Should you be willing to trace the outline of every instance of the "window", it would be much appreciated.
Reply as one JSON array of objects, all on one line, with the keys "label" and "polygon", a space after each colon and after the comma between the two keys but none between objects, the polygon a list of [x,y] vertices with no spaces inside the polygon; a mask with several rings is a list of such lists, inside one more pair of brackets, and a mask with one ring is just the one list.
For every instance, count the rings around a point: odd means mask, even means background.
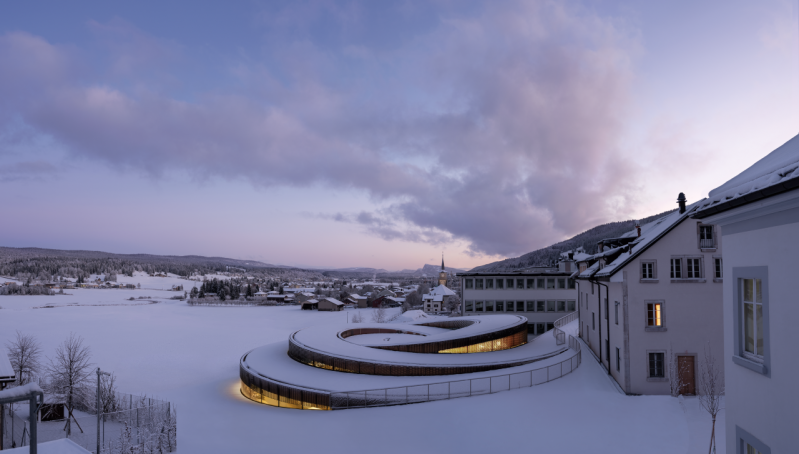
[{"label": "window", "polygon": [[714,258],[714,278],[719,279],[723,278],[723,272],[722,259],[720,258]]},{"label": "window", "polygon": [[736,437],[739,446],[734,452],[741,454],[771,454],[771,448],[754,436],[737,425],[735,427]]},{"label": "window", "polygon": [[526,304],[522,301],[517,301],[516,304],[516,311],[524,311],[524,304]]},{"label": "window", "polygon": [[468,289],[472,289],[474,288],[474,284],[472,279],[466,279],[465,282],[465,288]]},{"label": "window", "polygon": [[481,301],[477,301],[475,304],[475,311],[479,312],[483,312],[483,304],[485,304]]},{"label": "window", "polygon": [[465,311],[468,312],[472,312],[474,307],[474,302],[472,301],[466,301],[465,304]]},{"label": "window", "polygon": [[764,354],[763,321],[762,282],[760,279],[743,279],[742,317],[744,334],[743,339],[743,346],[742,350],[745,356],[757,360],[762,361]]},{"label": "window", "polygon": [[665,378],[664,363],[664,353],[660,352],[655,353],[649,353],[649,377],[654,378]]},{"label": "window", "polygon": [[681,279],[682,277],[681,266],[681,259],[679,258],[672,258],[671,261],[671,279]]},{"label": "window", "polygon": [[534,312],[535,310],[535,302],[533,301],[527,301],[526,304],[526,311],[529,312]]},{"label": "window", "polygon": [[493,289],[494,287],[494,279],[485,279],[485,288],[488,289]]},{"label": "window", "polygon": [[744,444],[745,454],[762,454],[761,452],[757,450],[757,449],[747,442],[744,441],[743,444]]},{"label": "window", "polygon": [[655,262],[642,262],[642,274],[641,279],[655,279],[655,272],[654,270],[655,266]]},{"label": "window", "polygon": [[538,278],[537,281],[537,288],[540,289],[544,289],[545,287],[545,279],[541,278]]},{"label": "window", "polygon": [[574,312],[576,309],[576,301],[572,300],[570,301],[568,301],[568,306],[567,311],[570,312]]},{"label": "window", "polygon": [[663,325],[662,314],[662,303],[647,303],[647,327],[660,327]]},{"label": "window", "polygon": [[554,301],[547,301],[547,312],[554,312],[556,307],[556,302]]},{"label": "window", "polygon": [[557,311],[560,312],[565,312],[566,310],[566,302],[564,301],[557,301]]},{"label": "window", "polygon": [[503,289],[504,287],[504,279],[503,279],[499,278],[501,279],[496,279],[496,288],[499,289]]},{"label": "window", "polygon": [[494,310],[494,301],[487,301],[485,302],[486,306],[485,311],[488,312],[493,312]]},{"label": "window", "polygon": [[535,279],[529,278],[531,279],[527,279],[527,289],[534,289],[535,287]]},{"label": "window", "polygon": [[615,349],[616,355],[616,370],[619,371],[620,371],[620,350],[617,346]]},{"label": "window", "polygon": [[575,289],[576,287],[575,280],[573,279],[568,279],[567,283],[568,285],[568,289]]},{"label": "window", "polygon": [[537,301],[537,309],[535,309],[539,312],[544,312],[545,310],[545,301]]},{"label": "window", "polygon": [[716,247],[713,232],[713,225],[699,225],[699,234],[700,238],[699,240],[701,249],[712,249]]},{"label": "window", "polygon": [[480,290],[484,289],[483,284],[483,279],[475,279],[475,289]]},{"label": "window", "polygon": [[499,312],[503,312],[504,310],[504,302],[502,301],[496,301],[496,311]]},{"label": "window", "polygon": [[592,329],[595,330],[596,330],[595,313],[592,312]]},{"label": "window", "polygon": [[617,300],[615,303],[615,324],[618,325],[619,323],[619,308],[620,304]]},{"label": "window", "polygon": [[523,289],[525,288],[524,283],[524,279],[517,279],[516,282],[517,285],[516,286],[517,289]]},{"label": "window", "polygon": [[692,279],[697,279],[701,278],[701,258],[686,258],[686,264],[687,278]]},{"label": "window", "polygon": [[550,278],[546,280],[546,288],[549,289],[555,289],[555,279],[552,279]]},{"label": "window", "polygon": [[546,330],[548,331],[553,329],[554,327],[554,323],[547,323],[546,326]]},{"label": "window", "polygon": [[506,304],[506,311],[513,312],[515,309],[515,302],[513,301],[507,301]]},{"label": "window", "polygon": [[587,268],[587,264],[585,263],[580,263],[579,267],[580,273],[581,273],[585,272]]},{"label": "window", "polygon": [[565,289],[566,287],[566,279],[564,278],[558,278],[557,281],[557,288],[560,289]]},{"label": "window", "polygon": [[537,334],[543,334],[545,331],[545,324],[543,323],[538,323],[536,324]]}]

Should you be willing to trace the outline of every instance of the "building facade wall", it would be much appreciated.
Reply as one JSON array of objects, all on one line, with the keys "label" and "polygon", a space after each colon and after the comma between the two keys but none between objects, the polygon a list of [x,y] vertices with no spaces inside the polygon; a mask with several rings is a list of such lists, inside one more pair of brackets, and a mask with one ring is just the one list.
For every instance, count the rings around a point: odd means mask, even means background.
[{"label": "building facade wall", "polygon": [[[698,387],[699,369],[707,345],[718,360],[724,356],[722,308],[722,294],[723,278],[715,279],[715,258],[722,258],[722,240],[716,227],[715,250],[699,248],[699,221],[689,217],[612,276],[610,282],[603,282],[600,299],[598,285],[582,280],[580,294],[585,312],[581,312],[581,325],[583,338],[595,354],[602,357],[602,363],[625,392],[632,394],[670,394],[669,380],[670,356],[694,356],[694,382]],[[649,353],[663,353],[664,378],[649,377]],[[648,304],[660,304],[662,327],[647,327]],[[687,258],[700,259],[701,278],[687,279],[686,262]],[[670,279],[670,263],[672,258],[681,260],[682,279]],[[643,279],[642,270],[644,262],[654,264],[654,279]],[[594,328],[594,317],[597,324],[601,322],[601,340],[599,326]],[[607,316],[606,320],[605,298],[607,293]],[[615,319],[618,302],[618,325]],[[619,363],[617,367],[617,347]]]},{"label": "building facade wall", "polygon": [[[550,329],[554,321],[577,309],[577,288],[570,288],[568,274],[556,275],[534,275],[512,274],[507,275],[495,274],[497,275],[461,276],[461,286],[463,294],[462,305],[464,315],[482,315],[500,312],[510,312],[525,316],[528,320],[528,332],[532,335],[538,335]],[[520,289],[516,285],[511,289],[507,288],[507,279],[513,279],[515,285],[518,279],[523,279],[525,289]],[[466,279],[483,279],[483,289],[476,289],[473,281],[470,289]],[[527,279],[534,279],[536,284],[534,288],[527,288]],[[486,289],[486,279],[493,280],[492,288]],[[497,279],[504,279],[503,288],[497,288]],[[556,288],[547,288],[547,279],[552,280]],[[543,279],[544,288],[538,288],[538,279]],[[493,304],[493,311],[487,311],[489,301]],[[502,310],[497,310],[497,302],[502,302]],[[518,302],[524,302],[521,310],[517,310]],[[559,280],[563,280],[563,288],[558,288]],[[564,304],[561,311],[559,305],[560,301]],[[513,308],[509,306],[508,302],[514,302]],[[540,310],[540,302],[543,302],[543,310]],[[571,286],[575,287],[572,280]]]},{"label": "building facade wall", "polygon": [[[799,306],[796,302],[796,277],[792,262],[799,252],[799,206],[774,211],[774,200],[748,205],[717,215],[725,244],[724,276],[730,276],[724,283],[724,365],[726,377],[726,445],[728,454],[740,453],[740,438],[744,436],[760,442],[773,453],[794,452],[799,444],[799,433],[795,429],[795,422],[799,420],[799,395],[796,391],[795,381],[799,374],[799,356],[797,352],[794,322],[799,319]],[[736,324],[739,308],[740,282],[731,276],[746,277],[754,269],[764,276],[765,323],[764,341],[767,355],[764,370],[757,371],[741,359],[736,334],[741,328]],[[799,193],[772,199],[793,199],[796,206]]]}]

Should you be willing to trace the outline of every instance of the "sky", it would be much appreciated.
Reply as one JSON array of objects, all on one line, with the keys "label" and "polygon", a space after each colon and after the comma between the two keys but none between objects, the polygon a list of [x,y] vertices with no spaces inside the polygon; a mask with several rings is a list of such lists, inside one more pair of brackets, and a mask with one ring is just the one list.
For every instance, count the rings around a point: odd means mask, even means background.
[{"label": "sky", "polygon": [[643,2],[629,0],[531,1],[493,0],[363,1],[179,2],[14,2],[3,5],[0,17],[0,245],[136,253],[219,256],[306,267],[412,269],[438,261],[443,251],[449,266],[468,268],[542,248],[604,222],[640,218],[674,208],[680,191],[693,203],[799,133],[799,0],[751,0]]}]

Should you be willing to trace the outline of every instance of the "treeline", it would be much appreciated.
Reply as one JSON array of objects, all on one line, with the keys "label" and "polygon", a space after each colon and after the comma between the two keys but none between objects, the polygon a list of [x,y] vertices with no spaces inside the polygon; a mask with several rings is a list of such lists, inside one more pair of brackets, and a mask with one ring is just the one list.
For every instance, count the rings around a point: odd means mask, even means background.
[{"label": "treeline", "polygon": [[283,295],[283,289],[278,281],[267,280],[258,283],[254,283],[242,278],[233,278],[226,280],[222,280],[214,278],[203,282],[199,288],[194,287],[190,294],[191,298],[204,298],[213,294],[221,300],[232,299],[238,298],[242,296],[249,298],[259,291],[271,291],[276,290]]},{"label": "treeline", "polygon": [[55,293],[52,290],[46,287],[37,285],[17,285],[13,282],[12,284],[0,286],[0,295],[51,295]]}]

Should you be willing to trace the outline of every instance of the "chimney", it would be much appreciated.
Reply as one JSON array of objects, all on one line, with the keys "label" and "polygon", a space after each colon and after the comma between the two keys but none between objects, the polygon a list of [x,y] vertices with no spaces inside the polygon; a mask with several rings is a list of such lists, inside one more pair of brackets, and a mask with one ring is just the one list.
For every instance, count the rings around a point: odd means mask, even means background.
[{"label": "chimney", "polygon": [[635,227],[637,231],[637,237],[640,237],[641,235],[641,228],[640,223],[637,222],[635,226]]},{"label": "chimney", "polygon": [[681,214],[685,212],[686,210],[686,199],[684,193],[681,192],[678,197],[677,201],[679,205],[679,213]]},{"label": "chimney", "polygon": [[569,251],[568,255],[568,259],[571,260],[573,260],[574,254],[572,251]]}]

